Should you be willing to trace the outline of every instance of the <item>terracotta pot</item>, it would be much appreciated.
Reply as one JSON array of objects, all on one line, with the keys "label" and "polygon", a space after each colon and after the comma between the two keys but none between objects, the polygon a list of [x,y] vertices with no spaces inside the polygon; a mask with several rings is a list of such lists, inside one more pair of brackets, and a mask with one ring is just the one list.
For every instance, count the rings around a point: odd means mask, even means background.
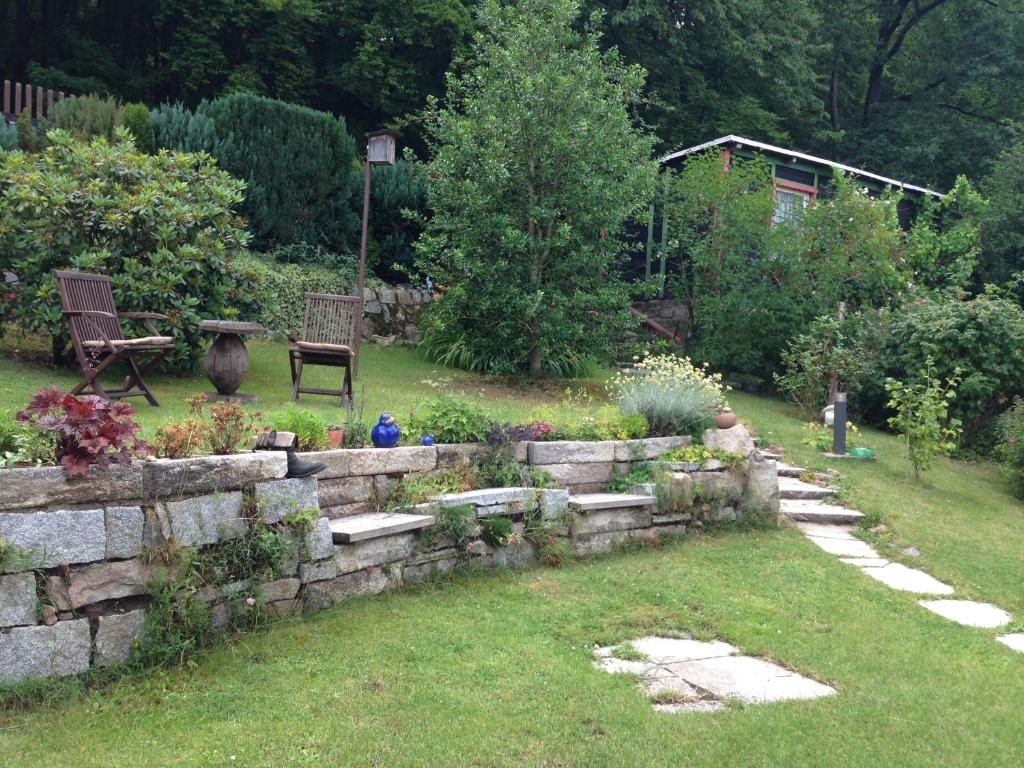
[{"label": "terracotta pot", "polygon": [[729,429],[737,424],[737,417],[735,413],[730,410],[726,410],[718,413],[716,416],[716,424],[719,429]]},{"label": "terracotta pot", "polygon": [[343,447],[345,431],[344,429],[330,429],[326,431],[329,441],[332,448],[339,448]]}]

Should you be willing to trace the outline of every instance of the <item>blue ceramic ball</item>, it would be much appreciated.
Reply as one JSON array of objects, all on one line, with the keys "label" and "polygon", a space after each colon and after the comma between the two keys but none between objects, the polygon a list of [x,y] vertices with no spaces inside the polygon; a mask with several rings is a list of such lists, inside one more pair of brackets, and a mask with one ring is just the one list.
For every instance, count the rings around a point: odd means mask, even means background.
[{"label": "blue ceramic ball", "polygon": [[394,417],[390,413],[385,413],[380,416],[379,422],[373,428],[371,432],[371,438],[375,447],[380,448],[391,448],[397,446],[401,435],[400,430],[395,421]]},{"label": "blue ceramic ball", "polygon": [[433,434],[429,434],[427,435],[421,435],[420,437],[422,445],[426,446],[430,446],[434,444],[435,439]]}]

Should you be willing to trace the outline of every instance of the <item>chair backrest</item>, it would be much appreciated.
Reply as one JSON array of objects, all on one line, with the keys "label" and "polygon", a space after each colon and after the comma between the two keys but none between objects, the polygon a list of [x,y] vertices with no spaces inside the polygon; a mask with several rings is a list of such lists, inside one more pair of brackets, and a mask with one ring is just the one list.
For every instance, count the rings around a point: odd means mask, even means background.
[{"label": "chair backrest", "polygon": [[352,347],[355,341],[356,325],[361,306],[360,297],[331,294],[305,293],[305,313],[302,340],[308,342],[346,345]]},{"label": "chair backrest", "polygon": [[104,335],[111,340],[124,339],[117,313],[109,276],[70,271],[55,271],[62,306],[65,311],[100,311],[112,314],[113,318],[68,315],[70,334],[77,353],[81,354],[81,342],[102,339]]}]

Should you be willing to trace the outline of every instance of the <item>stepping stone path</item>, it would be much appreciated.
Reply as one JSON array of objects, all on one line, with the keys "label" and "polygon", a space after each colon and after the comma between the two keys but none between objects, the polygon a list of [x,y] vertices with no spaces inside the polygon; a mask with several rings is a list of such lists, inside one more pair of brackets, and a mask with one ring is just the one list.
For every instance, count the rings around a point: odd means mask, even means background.
[{"label": "stepping stone path", "polygon": [[889,563],[881,567],[875,567],[861,568],[865,574],[894,589],[921,594],[946,595],[955,593],[953,587],[943,583],[926,573],[920,570],[908,567],[899,563]]},{"label": "stepping stone path", "polygon": [[[851,525],[864,517],[861,512],[826,503],[837,494],[834,488],[817,486],[799,479],[807,470],[779,463],[780,506],[782,514],[792,520],[808,539],[825,551],[838,556],[841,562],[856,566],[866,575],[894,589],[925,595],[952,595],[955,591],[953,587],[938,580],[923,571],[881,558],[871,546],[854,536]],[[992,629],[1007,625],[1013,619],[1009,613],[992,604],[966,600],[946,599],[942,600],[920,600],[918,604],[943,617],[966,626]],[[1011,633],[998,636],[997,641],[1016,651],[1024,653],[1024,633]],[[909,547],[901,551],[907,556],[920,556],[917,548]]]},{"label": "stepping stone path", "polygon": [[966,600],[920,600],[919,604],[931,611],[946,618],[966,626],[985,628],[996,628],[1007,624],[1012,620],[1010,614],[994,605]]},{"label": "stepping stone path", "polygon": [[1024,633],[1014,633],[997,636],[997,641],[1016,651],[1024,653]]},{"label": "stepping stone path", "polygon": [[644,660],[616,658],[616,648],[595,648],[595,666],[609,673],[624,673],[638,675],[640,687],[651,696],[656,710],[669,712],[690,711],[711,711],[723,708],[723,700],[736,700],[754,704],[797,699],[811,699],[836,693],[834,688],[764,660],[739,654],[736,648],[722,641],[705,642],[684,638],[646,637],[623,644],[632,650],[628,655],[642,655]]}]

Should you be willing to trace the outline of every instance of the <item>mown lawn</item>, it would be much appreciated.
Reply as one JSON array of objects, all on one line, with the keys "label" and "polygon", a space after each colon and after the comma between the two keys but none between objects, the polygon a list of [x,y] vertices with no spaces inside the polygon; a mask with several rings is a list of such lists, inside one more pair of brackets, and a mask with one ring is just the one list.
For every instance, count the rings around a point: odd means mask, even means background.
[{"label": "mown lawn", "polygon": [[[909,597],[870,581],[786,529],[722,533],[681,541],[659,549],[621,553],[556,570],[474,575],[439,588],[349,602],[305,621],[281,625],[200,658],[195,667],[155,674],[46,709],[0,717],[0,753],[11,766],[213,766],[347,765],[356,766],[970,766],[1017,765],[1024,761],[1019,715],[1024,704],[1024,659],[978,632],[959,627],[918,608]],[[591,645],[652,633],[684,630],[726,639],[750,653],[762,654],[836,686],[839,694],[816,701],[737,707],[718,713],[658,714],[626,678],[597,671],[591,665]]]},{"label": "mown lawn", "polygon": [[[790,528],[765,528],[692,536],[656,549],[632,550],[552,569],[462,575],[451,583],[347,603],[308,619],[281,624],[200,656],[188,667],[158,672],[83,694],[70,685],[59,703],[0,714],[0,765],[274,766],[289,765],[414,766],[1004,766],[1024,764],[1020,711],[1024,711],[1024,656],[993,642],[995,632],[961,627],[919,608],[911,595],[892,591],[821,551]],[[956,586],[959,595],[987,599],[1024,617],[1021,565],[1024,548],[1024,510],[991,467],[944,460],[918,485],[912,480],[897,439],[869,431],[865,440],[881,454],[876,465],[844,465],[843,494],[866,512],[877,513],[893,531],[882,544],[891,553],[911,544],[922,551],[913,563]],[[681,632],[723,639],[835,686],[839,694],[815,701],[732,707],[719,713],[657,714],[629,680],[593,669],[591,647],[646,634]],[[411,403],[432,387],[408,382],[410,369],[428,376],[433,369],[402,350],[374,350],[366,358],[367,400]],[[825,466],[799,443],[802,427],[792,408],[773,400],[734,394],[731,399],[741,416],[803,464]],[[491,388],[487,395],[511,419],[555,395]],[[402,380],[377,379],[384,392],[371,394],[369,381],[390,365]],[[11,398],[12,362],[3,362],[4,398]],[[466,391],[495,386],[463,374]],[[269,350],[260,368],[279,364]],[[176,385],[168,380],[159,391],[164,398]],[[21,380],[19,393],[34,385]]]},{"label": "mown lawn", "polygon": [[[870,538],[883,555],[925,570],[956,588],[959,597],[995,602],[1016,615],[1024,626],[1024,503],[1013,497],[997,466],[990,463],[942,459],[916,482],[899,437],[874,430],[864,430],[863,441],[878,452],[877,462],[828,461],[811,448],[800,443],[804,429],[796,408],[775,400],[731,393],[730,398],[739,413],[771,441],[784,445],[791,461],[812,468],[834,467],[845,475],[840,485],[845,501],[868,515],[878,516],[890,530],[886,534]],[[900,550],[913,546],[920,551],[919,557],[906,557]]]},{"label": "mown lawn", "polygon": [[[541,405],[558,407],[566,386],[586,386],[600,391],[600,381],[548,383],[542,388],[526,384],[521,385],[439,367],[423,359],[412,348],[363,345],[361,363],[355,383],[356,405],[365,397],[364,420],[371,425],[382,412],[392,411],[400,423],[407,420],[412,409],[425,398],[445,393],[487,401],[486,408],[497,421],[523,422]],[[39,344],[33,343],[30,351],[15,353],[11,338],[0,344],[0,413],[21,410],[35,391],[48,385],[70,390],[81,378],[76,370],[50,367],[40,364]],[[290,403],[291,385],[286,343],[258,340],[248,342],[251,369],[240,390],[258,395],[260,403],[245,408],[267,415],[283,410]],[[129,399],[148,438],[161,423],[187,416],[186,398],[214,389],[202,371],[193,375],[155,374],[147,379],[161,405],[153,408],[141,396]],[[327,421],[345,418],[337,398],[315,395],[302,395],[298,406],[318,413]],[[305,386],[341,388],[341,369],[308,366],[302,379]],[[103,380],[118,385],[123,377],[111,374]]]}]

